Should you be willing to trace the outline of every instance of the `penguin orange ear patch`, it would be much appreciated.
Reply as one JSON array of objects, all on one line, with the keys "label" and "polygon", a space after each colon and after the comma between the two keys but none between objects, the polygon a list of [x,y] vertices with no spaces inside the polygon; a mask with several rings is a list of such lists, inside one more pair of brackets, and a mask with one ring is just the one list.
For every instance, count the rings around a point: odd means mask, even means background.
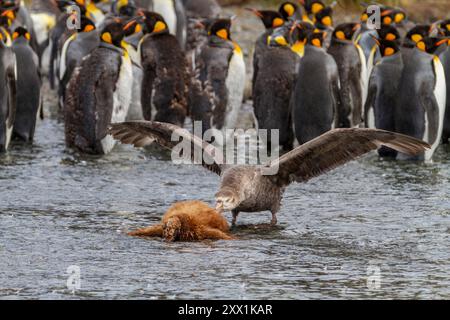
[{"label": "penguin orange ear patch", "polygon": [[31,38],[31,36],[29,32],[26,32],[25,34],[25,38],[28,40],[32,39]]},{"label": "penguin orange ear patch", "polygon": [[361,19],[362,22],[366,22],[367,21],[369,17],[367,13],[363,13],[365,14],[362,14]]},{"label": "penguin orange ear patch", "polygon": [[320,3],[314,3],[312,6],[311,10],[313,14],[317,14],[319,12],[324,9],[324,6]]},{"label": "penguin orange ear patch", "polygon": [[397,13],[395,16],[395,23],[400,23],[405,19],[405,15],[402,13]]},{"label": "penguin orange ear patch", "polygon": [[291,4],[285,4],[283,8],[285,12],[289,15],[289,17],[293,16],[295,12],[295,9],[293,5]]},{"label": "penguin orange ear patch", "polygon": [[153,32],[153,33],[157,33],[163,31],[167,29],[167,27],[165,23],[161,21],[157,21],[154,27]]},{"label": "penguin orange ear patch", "polygon": [[322,21],[322,24],[328,27],[332,26],[332,18],[329,16],[324,16],[326,17],[322,18],[321,23]]},{"label": "penguin orange ear patch", "polygon": [[417,43],[423,39],[423,37],[419,34],[415,34],[411,36],[411,39],[415,42]]},{"label": "penguin orange ear patch", "polygon": [[396,40],[396,35],[392,33],[388,33],[385,38],[385,40],[392,41]]},{"label": "penguin orange ear patch", "polygon": [[277,28],[283,26],[284,24],[284,20],[280,18],[275,18],[273,21],[272,26],[273,24],[273,28]]},{"label": "penguin orange ear patch", "polygon": [[320,39],[316,38],[312,40],[312,44],[317,47],[321,48],[322,46],[322,41]]},{"label": "penguin orange ear patch", "polygon": [[92,25],[86,25],[83,31],[86,32],[90,32],[94,30],[96,28]]},{"label": "penguin orange ear patch", "polygon": [[337,31],[336,34],[336,38],[342,40],[346,40],[346,37],[344,32],[342,31]]},{"label": "penguin orange ear patch", "polygon": [[389,25],[393,22],[392,18],[388,16],[387,16],[383,18],[383,23]]},{"label": "penguin orange ear patch", "polygon": [[228,31],[226,29],[222,29],[218,31],[217,30],[216,34],[218,37],[223,39],[228,40],[229,36]]},{"label": "penguin orange ear patch", "polygon": [[19,33],[18,32],[14,32],[12,36],[13,40],[17,39],[19,37]]},{"label": "penguin orange ear patch", "polygon": [[388,47],[386,48],[385,48],[384,52],[384,56],[391,56],[395,54],[395,50],[393,48],[389,47]]},{"label": "penguin orange ear patch", "polygon": [[102,41],[103,41],[107,43],[112,44],[112,37],[111,33],[107,32],[103,33],[101,37]]},{"label": "penguin orange ear patch", "polygon": [[419,41],[417,44],[417,48],[420,49],[420,50],[425,52],[426,50],[426,45],[424,41]]}]

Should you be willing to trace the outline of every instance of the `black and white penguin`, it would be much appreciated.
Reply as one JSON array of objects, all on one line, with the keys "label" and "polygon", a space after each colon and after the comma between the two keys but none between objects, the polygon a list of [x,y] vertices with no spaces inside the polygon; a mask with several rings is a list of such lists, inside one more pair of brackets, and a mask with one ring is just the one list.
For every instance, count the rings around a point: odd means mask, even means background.
[{"label": "black and white penguin", "polygon": [[112,123],[121,122],[125,120],[129,109],[133,82],[131,60],[127,52],[121,45],[124,37],[123,24],[119,22],[113,22],[103,29],[100,36],[101,42],[100,46],[94,50],[84,59],[79,68],[73,75],[67,89],[64,110],[66,146],[82,153],[102,155],[110,152],[116,144],[107,133],[108,126]]},{"label": "black and white penguin", "polygon": [[62,108],[64,102],[66,88],[75,69],[79,66],[83,59],[85,57],[100,44],[100,36],[93,21],[88,18],[83,16],[80,20],[80,29],[78,32],[74,32],[64,43],[60,54],[58,72],[59,70],[59,94]]},{"label": "black and white penguin", "polygon": [[41,79],[39,69],[39,59],[37,55],[30,46],[31,38],[31,34],[23,27],[16,28],[12,36],[13,40],[12,48],[16,56],[17,70],[17,76],[16,85],[17,89],[16,100],[16,109],[13,133],[13,139],[17,139],[26,142],[33,142],[36,123],[39,117],[42,119],[43,115],[41,92]]},{"label": "black and white penguin", "polygon": [[285,25],[285,21],[282,15],[278,11],[263,10],[247,9],[260,18],[265,28],[265,32],[256,40],[255,45],[253,57],[253,80],[252,84],[255,84],[259,69],[259,61],[261,56],[265,54],[265,52],[269,50],[268,43],[268,38],[273,32],[277,28],[279,28]]},{"label": "black and white penguin", "polygon": [[[425,52],[428,49],[427,42],[423,39],[418,41],[415,48],[403,53],[404,66],[398,92],[398,96],[395,120],[395,131],[420,138],[432,145],[432,148],[428,151],[419,159],[431,160],[434,153],[442,140],[446,101],[446,85],[445,72],[439,57]],[[400,159],[404,158],[404,155],[399,155]]]},{"label": "black and white penguin", "polygon": [[17,71],[16,59],[13,50],[5,45],[5,41],[9,40],[5,37],[6,30],[2,29],[0,33],[0,109],[0,153],[4,152],[8,149],[12,134],[16,110],[16,92],[17,94],[16,85]]},{"label": "black and white penguin", "polygon": [[163,17],[168,29],[171,34],[175,35],[180,44],[182,49],[184,50],[186,45],[187,37],[187,22],[186,13],[183,2],[180,0],[135,0],[137,6],[146,10],[160,14]]},{"label": "black and white penguin", "polygon": [[415,49],[418,43],[425,38],[429,36],[433,29],[433,27],[434,26],[425,24],[426,25],[418,25],[414,26],[411,30],[409,30],[405,37],[404,41],[402,45],[402,50],[405,49]]},{"label": "black and white penguin", "polygon": [[243,102],[246,74],[246,69],[242,51],[238,44],[231,39],[231,25],[232,23],[230,19],[219,19],[210,27],[208,44],[204,46],[202,50],[198,55],[196,59],[196,70],[192,85],[190,100],[191,112],[193,121],[202,121],[203,132],[209,129],[218,130],[225,133],[226,129],[235,129],[237,124],[239,113]]},{"label": "black and white penguin", "polygon": [[290,151],[293,147],[294,138],[292,124],[291,97],[295,85],[296,73],[296,68],[300,58],[290,47],[289,30],[287,30],[286,35],[268,36],[269,47],[260,54],[258,61],[258,72],[254,79],[253,94],[253,101],[254,113],[257,123],[257,129],[261,129],[268,130],[268,145],[271,145],[270,134],[270,130],[279,130],[279,144],[283,151]]},{"label": "black and white penguin", "polygon": [[[381,53],[381,58],[374,68],[370,78],[368,94],[367,100],[365,106],[365,123],[367,128],[396,131],[395,121],[396,113],[396,104],[399,94],[399,89],[404,65],[402,55],[399,44],[395,41],[383,39],[375,39]],[[398,153],[390,148],[382,147],[379,151],[380,156],[384,158],[396,158]]]},{"label": "black and white penguin", "polygon": [[149,121],[152,120],[175,124],[182,127],[188,114],[188,96],[189,77],[187,63],[182,49],[175,36],[169,33],[168,26],[161,15],[153,12],[144,11],[142,18],[144,25],[143,31],[145,35],[140,42],[139,50],[144,76],[143,76],[141,100],[144,118]]},{"label": "black and white penguin", "polygon": [[339,73],[337,65],[333,57],[323,49],[324,33],[318,32],[309,35],[304,55],[299,66],[296,84],[293,95],[293,114],[295,134],[299,143],[303,144],[317,137],[330,130],[335,126],[336,119],[336,113],[339,108],[340,100]]},{"label": "black and white penguin", "polygon": [[364,105],[367,95],[367,81],[368,77],[365,57],[361,47],[352,40],[355,33],[360,27],[360,24],[354,23],[345,23],[336,27],[332,35],[332,38],[328,53],[333,56],[337,64],[339,72],[341,90],[340,93],[340,99],[341,103],[337,111],[338,115],[338,122],[337,126],[341,128],[349,128],[359,126],[363,120],[363,111]]}]

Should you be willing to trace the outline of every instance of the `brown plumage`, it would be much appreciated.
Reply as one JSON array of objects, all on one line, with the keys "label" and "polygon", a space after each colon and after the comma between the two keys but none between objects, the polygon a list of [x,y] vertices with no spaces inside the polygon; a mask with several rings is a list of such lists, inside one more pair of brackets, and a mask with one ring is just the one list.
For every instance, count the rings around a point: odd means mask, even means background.
[{"label": "brown plumage", "polygon": [[177,241],[189,241],[216,240],[231,240],[234,238],[229,235],[229,226],[225,218],[219,213],[205,203],[198,201],[187,201],[178,203],[171,207],[163,217],[161,223],[156,225],[129,233],[130,236],[147,237],[160,237],[170,242]]},{"label": "brown plumage", "polygon": [[[142,147],[150,144],[155,141],[166,148],[173,149],[178,143],[170,141],[174,132],[185,141],[190,141],[192,146],[203,150],[207,159],[201,164],[207,169],[220,175],[222,179],[220,190],[216,195],[216,210],[221,211],[232,211],[234,225],[240,212],[272,211],[272,225],[277,223],[276,215],[280,208],[283,195],[287,186],[294,182],[306,182],[315,177],[322,175],[373,150],[385,146],[409,155],[416,155],[424,152],[430,148],[429,144],[411,137],[381,130],[367,129],[339,129],[331,131],[305,144],[264,166],[227,166],[222,164],[223,156],[220,150],[196,137],[185,130],[173,125],[153,122],[131,122],[111,125],[110,132],[114,138],[128,144],[133,144],[137,147]],[[192,152],[191,157],[195,158]]]}]

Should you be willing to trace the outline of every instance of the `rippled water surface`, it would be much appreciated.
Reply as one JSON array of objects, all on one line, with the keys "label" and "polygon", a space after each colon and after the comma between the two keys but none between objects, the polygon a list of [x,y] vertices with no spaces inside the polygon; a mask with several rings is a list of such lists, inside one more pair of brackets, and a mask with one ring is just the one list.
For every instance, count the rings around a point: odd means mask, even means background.
[{"label": "rippled water surface", "polygon": [[[211,203],[219,181],[218,177],[199,167],[177,166],[168,161],[167,155],[120,146],[110,155],[103,158],[80,158],[65,151],[63,125],[55,119],[46,119],[38,129],[35,147],[15,147],[0,159],[0,298],[78,299],[103,298],[175,299],[182,298],[268,299],[357,298],[450,298],[450,150],[441,149],[433,164],[381,162],[374,156],[367,157],[304,185],[295,185],[289,188],[279,217],[280,225],[277,229],[259,229],[256,225],[270,221],[270,213],[241,214],[236,241],[167,244],[156,240],[133,239],[124,234],[128,230],[157,222],[172,203],[179,200],[200,199]],[[67,289],[67,268],[74,265],[81,269],[81,289],[74,293]]]}]

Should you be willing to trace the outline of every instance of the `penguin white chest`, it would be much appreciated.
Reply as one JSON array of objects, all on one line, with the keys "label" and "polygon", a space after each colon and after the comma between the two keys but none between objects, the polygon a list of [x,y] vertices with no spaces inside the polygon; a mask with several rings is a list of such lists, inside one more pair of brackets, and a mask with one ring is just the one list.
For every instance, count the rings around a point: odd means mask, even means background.
[{"label": "penguin white chest", "polygon": [[168,25],[168,27],[170,31],[170,33],[175,35],[177,30],[177,17],[175,7],[174,0],[153,0],[153,11],[162,15]]},{"label": "penguin white chest", "polygon": [[226,86],[228,93],[228,101],[224,126],[224,128],[233,129],[236,127],[237,122],[240,110],[242,105],[244,94],[245,89],[246,73],[246,68],[243,56],[240,51],[235,50],[231,59],[230,59],[228,72],[226,82]]},{"label": "penguin white chest", "polygon": [[[122,61],[119,73],[119,75],[113,95],[113,110],[111,119],[111,123],[116,123],[125,121],[128,114],[132,98],[133,74],[131,59],[127,53],[126,55],[122,56]],[[104,154],[108,154],[114,147],[116,143],[111,135],[107,135],[102,141],[102,145]]]}]

